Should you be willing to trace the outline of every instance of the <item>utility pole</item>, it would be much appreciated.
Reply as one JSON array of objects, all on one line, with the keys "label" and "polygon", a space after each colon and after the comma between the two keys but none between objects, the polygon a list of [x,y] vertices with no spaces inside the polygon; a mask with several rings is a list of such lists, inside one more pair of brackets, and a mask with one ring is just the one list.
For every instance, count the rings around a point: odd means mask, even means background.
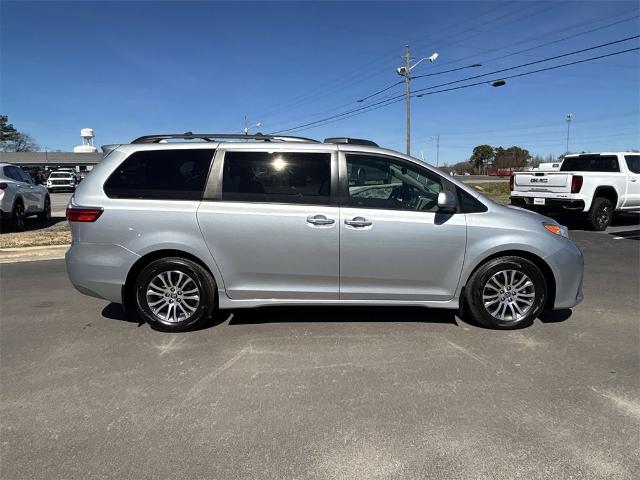
[{"label": "utility pole", "polygon": [[406,154],[410,156],[411,144],[411,124],[410,99],[411,91],[410,87],[411,75],[411,68],[410,61],[411,63],[410,49],[409,45],[406,45],[406,49],[404,57],[404,73],[406,89]]},{"label": "utility pole", "polygon": [[405,45],[405,55],[401,57],[404,61],[404,65],[396,69],[397,74],[404,77],[406,90],[406,154],[410,156],[411,148],[411,103],[410,105],[411,89],[410,85],[411,79],[411,71],[420,63],[424,60],[428,60],[429,62],[433,62],[439,57],[438,53],[433,53],[430,57],[422,58],[412,65],[411,64],[412,58],[410,54],[410,49],[409,45]]},{"label": "utility pole", "polygon": [[244,115],[243,130],[244,135],[248,135],[249,128],[247,115]]},{"label": "utility pole", "polygon": [[570,128],[571,123],[573,120],[573,114],[569,112],[566,116],[567,127],[566,146],[566,154],[570,153],[569,152],[569,148]]},{"label": "utility pole", "polygon": [[439,144],[440,134],[437,134],[439,135],[429,137],[431,138],[431,139],[436,141],[436,167],[438,167],[439,163]]}]

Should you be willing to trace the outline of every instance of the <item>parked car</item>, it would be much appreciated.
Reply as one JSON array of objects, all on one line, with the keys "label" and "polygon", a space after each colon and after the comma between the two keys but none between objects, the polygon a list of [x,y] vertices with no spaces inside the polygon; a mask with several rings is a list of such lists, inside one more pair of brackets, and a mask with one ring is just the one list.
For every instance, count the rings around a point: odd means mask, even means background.
[{"label": "parked car", "polygon": [[76,176],[73,171],[63,170],[56,170],[50,174],[46,181],[46,185],[49,192],[62,191],[74,191],[78,182],[76,180]]},{"label": "parked car", "polygon": [[36,184],[29,175],[18,166],[6,163],[0,163],[0,214],[3,230],[8,226],[15,230],[23,230],[25,218],[32,215],[36,215],[43,220],[49,219],[51,215],[51,205],[49,195],[45,187]]},{"label": "parked car", "polygon": [[[130,144],[105,147],[106,156],[78,187],[66,211],[74,239],[65,259],[70,280],[81,293],[123,304],[156,329],[176,331],[192,328],[208,319],[218,309],[245,308],[272,305],[411,305],[464,310],[488,328],[514,328],[530,325],[543,309],[567,309],[582,301],[583,256],[577,246],[568,238],[567,229],[551,219],[523,210],[496,204],[477,191],[414,158],[378,147],[374,142],[346,138],[326,139],[324,143],[296,137],[177,134],[141,137]],[[158,143],[168,139],[199,139],[207,141]]]},{"label": "parked car", "polygon": [[605,230],[609,225],[615,212],[632,211],[640,211],[640,154],[631,152],[613,152],[609,153],[591,153],[566,156],[557,172],[517,172],[511,178],[511,204],[542,212],[562,212],[583,216],[591,229],[599,231]]}]

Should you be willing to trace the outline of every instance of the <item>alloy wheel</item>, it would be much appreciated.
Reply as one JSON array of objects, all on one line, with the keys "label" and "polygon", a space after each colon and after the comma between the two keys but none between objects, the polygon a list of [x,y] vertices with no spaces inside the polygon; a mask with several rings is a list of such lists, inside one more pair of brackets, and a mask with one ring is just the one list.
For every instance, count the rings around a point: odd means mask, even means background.
[{"label": "alloy wheel", "polygon": [[189,319],[196,311],[200,303],[200,292],[198,287],[194,280],[184,272],[176,270],[162,272],[156,275],[151,281],[147,287],[146,294],[146,299],[148,307],[157,319],[162,323],[170,325],[182,322]]},{"label": "alloy wheel", "polygon": [[484,284],[482,295],[482,299],[485,309],[490,315],[499,320],[508,322],[513,321],[517,321],[526,316],[533,307],[535,299],[535,288],[531,279],[523,272],[516,270],[504,270],[496,273]]}]

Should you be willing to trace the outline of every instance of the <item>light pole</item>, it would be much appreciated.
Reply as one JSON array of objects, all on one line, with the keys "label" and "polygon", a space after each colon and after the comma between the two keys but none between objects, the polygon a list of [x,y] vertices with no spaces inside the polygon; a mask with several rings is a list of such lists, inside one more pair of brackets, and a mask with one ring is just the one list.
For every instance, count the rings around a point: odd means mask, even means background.
[{"label": "light pole", "polygon": [[431,140],[435,140],[436,142],[436,167],[438,167],[439,163],[439,145],[440,135],[438,133],[438,135],[430,137]]},{"label": "light pole", "polygon": [[410,156],[411,142],[411,121],[410,102],[411,90],[410,86],[411,78],[411,71],[420,63],[424,60],[428,60],[433,63],[438,58],[439,54],[434,52],[430,57],[426,57],[419,60],[412,65],[411,64],[412,58],[410,54],[410,49],[409,45],[406,45],[405,50],[405,55],[402,57],[404,61],[404,65],[396,69],[396,72],[405,79],[406,94],[406,154]]},{"label": "light pole", "polygon": [[259,127],[261,126],[261,122],[259,122],[253,125],[249,125],[247,115],[244,115],[243,129],[243,133],[244,135],[248,135],[250,129]]},{"label": "light pole", "polygon": [[570,128],[571,123],[573,120],[573,114],[569,112],[566,116],[567,127],[566,146],[566,154],[570,153],[569,152],[569,148]]}]

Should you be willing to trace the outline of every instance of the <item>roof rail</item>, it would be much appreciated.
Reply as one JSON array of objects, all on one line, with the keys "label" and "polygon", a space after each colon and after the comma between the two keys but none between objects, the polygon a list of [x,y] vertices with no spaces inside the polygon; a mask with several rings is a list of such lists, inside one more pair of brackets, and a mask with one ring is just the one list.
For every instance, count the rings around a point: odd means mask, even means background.
[{"label": "roof rail", "polygon": [[275,141],[286,142],[304,142],[321,143],[316,140],[303,137],[272,135],[257,133],[259,134],[227,134],[205,133],[198,133],[187,132],[180,134],[160,134],[143,136],[136,139],[131,142],[133,144],[138,144],[159,143],[163,140],[174,139],[198,139],[207,142],[214,142],[220,140],[232,139],[245,140],[253,140],[269,142]]},{"label": "roof rail", "polygon": [[335,144],[347,144],[354,145],[367,146],[378,147],[378,144],[370,140],[345,137],[333,137],[324,139],[324,143]]}]

